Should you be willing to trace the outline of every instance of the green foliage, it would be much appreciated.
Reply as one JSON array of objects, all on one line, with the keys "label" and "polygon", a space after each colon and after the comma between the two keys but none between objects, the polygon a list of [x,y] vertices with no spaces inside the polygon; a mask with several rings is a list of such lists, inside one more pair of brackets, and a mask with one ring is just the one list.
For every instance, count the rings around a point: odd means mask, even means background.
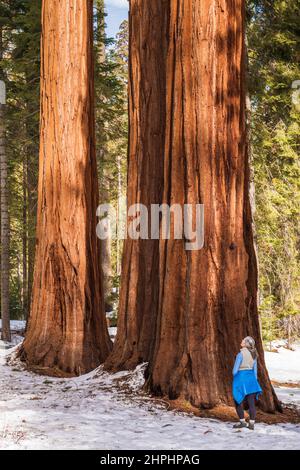
[{"label": "green foliage", "polygon": [[[128,60],[128,22],[124,21],[121,25],[116,40],[108,40],[104,37],[106,48],[104,52],[100,41],[96,42],[96,99],[96,127],[98,166],[100,178],[100,203],[110,203],[117,210],[120,199],[126,198],[127,181],[128,113],[127,82]],[[117,308],[121,269],[122,244],[121,240],[111,239],[111,272],[107,274],[110,276],[110,291],[105,302],[116,310]],[[100,18],[100,38],[103,24]]]},{"label": "green foliage", "polygon": [[299,6],[299,1],[262,1],[248,1],[249,11],[248,36],[249,52],[249,71],[250,75],[249,86],[252,102],[252,148],[255,173],[256,199],[256,222],[260,272],[260,291],[261,299],[260,308],[264,338],[269,340],[280,334],[288,334],[279,330],[280,318],[292,315],[300,315],[300,225],[299,221],[300,199],[299,110],[292,104],[292,82],[300,78],[299,55],[299,24],[297,13]]},{"label": "green foliage", "polygon": [[39,86],[40,64],[41,0],[32,1],[28,0],[7,0],[1,2],[0,11],[0,18],[2,45],[2,57],[0,69],[7,86],[7,103],[5,117],[7,134],[6,145],[9,161],[10,215],[11,234],[10,253],[10,310],[12,318],[19,318],[23,315],[27,315],[28,297],[31,286],[32,276],[23,277],[24,263],[29,269],[29,263],[33,264],[35,238],[35,232],[39,135]]},{"label": "green foliage", "polygon": [[265,295],[260,304],[260,308],[259,310],[263,326],[262,333],[262,338],[264,342],[270,342],[277,338],[279,334],[279,331],[277,318],[274,314],[274,304],[277,302],[273,295],[266,296]]}]

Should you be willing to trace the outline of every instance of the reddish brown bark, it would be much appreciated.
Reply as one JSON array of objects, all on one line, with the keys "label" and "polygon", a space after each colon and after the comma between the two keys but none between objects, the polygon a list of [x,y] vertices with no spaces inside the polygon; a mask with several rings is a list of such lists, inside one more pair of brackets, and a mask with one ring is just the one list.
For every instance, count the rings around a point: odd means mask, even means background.
[{"label": "reddish brown bark", "polygon": [[[166,121],[164,97],[166,84],[165,69],[167,45],[165,32],[167,27],[169,0],[153,0],[146,5],[142,2],[134,0],[131,4],[130,24],[129,97],[130,121],[128,181],[128,206],[135,204],[142,203],[149,208],[151,204],[161,204],[163,184],[164,130]],[[140,362],[148,361],[150,357],[151,345],[155,336],[155,319],[157,314],[159,287],[158,280],[159,258],[159,240],[144,240],[138,241],[127,239],[124,244],[124,253],[122,265],[122,284],[120,298],[118,324],[118,332],[114,349],[107,363],[107,367],[116,369],[133,367]]]},{"label": "reddish brown bark", "polygon": [[100,250],[96,235],[96,211],[98,199],[98,189],[95,150],[93,97],[94,93],[92,43],[92,23],[93,1],[71,0],[67,2],[56,0],[44,0],[42,18],[41,121],[39,189],[36,256],[31,311],[27,333],[22,350],[22,356],[31,368],[48,374],[69,375],[82,374],[98,366],[107,356],[110,350],[110,341],[106,326],[100,265]]},{"label": "reddish brown bark", "polygon": [[263,407],[270,412],[279,407],[265,367],[257,310],[257,263],[253,244],[252,219],[249,197],[249,170],[245,114],[245,21],[244,0],[204,0],[200,2],[192,0],[152,1],[150,9],[148,1],[131,0],[131,74],[129,180],[129,201],[152,203],[159,201],[169,204],[202,203],[205,207],[205,243],[202,251],[185,251],[184,240],[127,242],[125,247],[119,328],[115,348],[109,363],[117,368],[128,366],[134,367],[139,361],[149,361],[147,386],[157,394],[167,395],[172,398],[183,397],[196,406],[211,407],[221,402],[232,403],[231,388],[233,363],[242,338],[250,334],[256,339],[259,352],[259,377],[264,390]]}]

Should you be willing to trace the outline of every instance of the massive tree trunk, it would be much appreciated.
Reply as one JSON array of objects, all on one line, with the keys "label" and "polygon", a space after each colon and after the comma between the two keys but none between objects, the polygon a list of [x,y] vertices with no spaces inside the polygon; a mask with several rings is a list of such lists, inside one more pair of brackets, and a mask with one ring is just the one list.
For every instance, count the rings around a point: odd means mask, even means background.
[{"label": "massive tree trunk", "polygon": [[[129,144],[128,189],[127,197],[128,206],[141,203],[150,208],[150,204],[160,204],[162,200],[164,144],[166,115],[164,98],[166,82],[165,69],[167,44],[166,36],[169,0],[151,0],[151,2],[143,2],[139,0],[132,0],[130,17],[129,90]],[[118,329],[114,350],[107,363],[108,368],[120,369],[134,367],[138,363],[150,360],[151,348],[155,333],[159,288],[158,278],[159,262],[159,240],[137,240],[127,239],[124,243],[124,252],[122,264],[122,281],[119,306]]]},{"label": "massive tree trunk", "polygon": [[93,1],[74,0],[64,2],[57,0],[44,0],[42,16],[41,121],[40,165],[38,199],[37,240],[31,311],[27,333],[21,354],[31,368],[52,375],[79,375],[96,367],[106,358],[111,348],[105,320],[102,281],[100,267],[100,248],[96,236],[96,211],[98,200],[98,189],[95,150],[93,99],[94,91],[92,43],[92,30]]},{"label": "massive tree trunk", "polygon": [[144,2],[139,0],[131,0],[130,127],[131,131],[129,160],[129,203],[204,204],[205,216],[205,233],[204,248],[197,251],[185,251],[185,240],[127,241],[125,245],[119,327],[115,348],[107,366],[134,367],[138,362],[149,361],[147,386],[154,392],[174,398],[183,397],[195,405],[208,408],[220,403],[232,403],[231,387],[233,362],[242,338],[250,334],[256,339],[259,353],[259,378],[264,389],[263,406],[267,411],[274,411],[278,406],[264,363],[257,308],[257,265],[253,241],[251,209],[249,199],[249,171],[245,111],[245,21],[244,0],[205,0],[198,2],[186,0]]}]

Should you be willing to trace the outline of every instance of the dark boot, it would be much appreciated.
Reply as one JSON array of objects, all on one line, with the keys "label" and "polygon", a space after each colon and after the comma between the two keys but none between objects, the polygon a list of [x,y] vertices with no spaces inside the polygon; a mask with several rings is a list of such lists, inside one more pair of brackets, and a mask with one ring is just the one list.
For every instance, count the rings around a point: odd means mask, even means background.
[{"label": "dark boot", "polygon": [[234,425],[233,428],[236,429],[248,428],[248,423],[245,421],[240,421],[240,422]]}]

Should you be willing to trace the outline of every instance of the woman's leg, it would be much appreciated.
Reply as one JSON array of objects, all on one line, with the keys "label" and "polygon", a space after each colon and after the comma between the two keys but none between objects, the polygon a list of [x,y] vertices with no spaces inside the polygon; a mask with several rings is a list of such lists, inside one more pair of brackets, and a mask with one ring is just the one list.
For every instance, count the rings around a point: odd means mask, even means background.
[{"label": "woman's leg", "polygon": [[240,405],[235,402],[236,411],[240,420],[240,422],[239,423],[234,425],[233,428],[238,429],[247,428],[248,426],[244,416],[244,414],[243,401]]},{"label": "woman's leg", "polygon": [[235,402],[236,411],[240,420],[244,419],[244,412],[243,403],[238,404]]},{"label": "woman's leg", "polygon": [[247,400],[249,407],[249,411],[250,419],[251,421],[255,421],[256,417],[256,408],[255,404],[256,394],[249,394],[251,395],[247,395]]}]

